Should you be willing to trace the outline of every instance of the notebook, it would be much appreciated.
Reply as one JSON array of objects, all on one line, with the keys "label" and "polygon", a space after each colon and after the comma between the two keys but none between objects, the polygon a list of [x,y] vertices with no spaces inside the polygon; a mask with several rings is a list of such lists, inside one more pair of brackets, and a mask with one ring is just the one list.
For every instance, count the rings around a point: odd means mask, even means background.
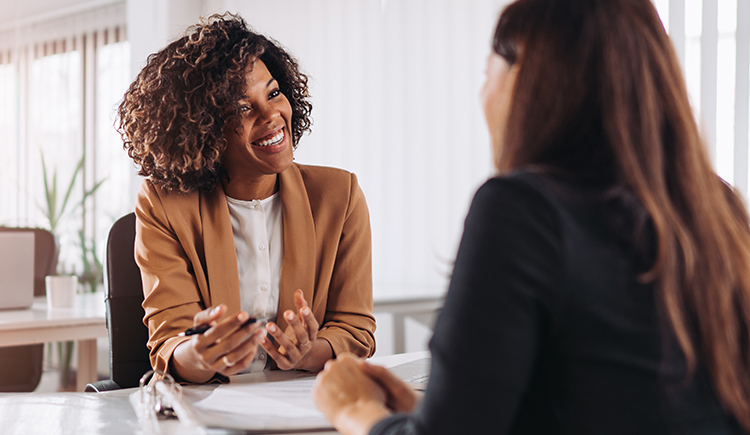
[{"label": "notebook", "polygon": [[34,233],[30,231],[9,231],[0,233],[0,309],[11,309],[26,308],[32,305],[34,293]]},{"label": "notebook", "polygon": [[431,363],[431,358],[428,357],[400,364],[389,368],[390,371],[400,379],[407,383],[412,389],[419,391],[423,391],[426,389],[430,371]]}]

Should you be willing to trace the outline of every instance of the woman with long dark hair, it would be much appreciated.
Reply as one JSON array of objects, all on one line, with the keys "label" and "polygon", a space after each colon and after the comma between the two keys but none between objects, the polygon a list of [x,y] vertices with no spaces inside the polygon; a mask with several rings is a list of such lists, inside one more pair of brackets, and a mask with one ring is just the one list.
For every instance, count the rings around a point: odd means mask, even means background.
[{"label": "woman with long dark hair", "polygon": [[313,394],[319,407],[342,433],[503,434],[733,434],[750,432],[750,356],[748,352],[750,317],[750,228],[742,199],[715,174],[691,111],[678,60],[650,0],[519,0],[506,7],[496,27],[482,98],[498,173],[478,190],[468,215],[447,298],[430,343],[433,371],[422,402],[387,371],[350,357],[338,357],[320,374]]}]

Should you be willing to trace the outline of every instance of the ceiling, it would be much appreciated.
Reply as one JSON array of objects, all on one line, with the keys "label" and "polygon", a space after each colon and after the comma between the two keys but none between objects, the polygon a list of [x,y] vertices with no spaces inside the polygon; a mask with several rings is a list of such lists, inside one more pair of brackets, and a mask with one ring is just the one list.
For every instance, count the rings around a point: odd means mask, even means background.
[{"label": "ceiling", "polygon": [[114,2],[111,0],[0,0],[0,28],[5,28],[12,27],[17,24],[24,24],[30,22],[38,21],[42,19],[56,17],[101,4],[108,4]]}]

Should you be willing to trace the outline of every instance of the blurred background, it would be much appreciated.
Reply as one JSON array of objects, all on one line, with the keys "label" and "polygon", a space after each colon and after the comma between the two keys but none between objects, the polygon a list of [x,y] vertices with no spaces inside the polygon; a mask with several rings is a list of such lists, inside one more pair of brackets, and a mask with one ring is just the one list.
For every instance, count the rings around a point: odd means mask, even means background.
[{"label": "blurred background", "polygon": [[[504,0],[0,0],[0,225],[51,227],[61,242],[60,271],[78,274],[91,290],[101,286],[101,261],[107,233],[115,219],[133,210],[135,194],[141,181],[113,127],[115,107],[149,55],[180,36],[202,16],[229,11],[241,14],[256,30],[273,38],[295,54],[311,81],[314,123],[311,135],[303,137],[296,153],[296,162],[340,167],[356,173],[367,198],[372,224],[374,288],[376,301],[397,297],[436,297],[444,293],[467,209],[475,189],[493,173],[488,140],[478,100],[493,27]],[[683,66],[692,102],[718,173],[746,195],[748,188],[748,101],[750,74],[750,0],[654,0]],[[430,331],[407,337],[407,350],[423,349]],[[378,352],[388,352],[390,344],[384,340]],[[378,318],[379,328],[387,327],[388,318]]]}]

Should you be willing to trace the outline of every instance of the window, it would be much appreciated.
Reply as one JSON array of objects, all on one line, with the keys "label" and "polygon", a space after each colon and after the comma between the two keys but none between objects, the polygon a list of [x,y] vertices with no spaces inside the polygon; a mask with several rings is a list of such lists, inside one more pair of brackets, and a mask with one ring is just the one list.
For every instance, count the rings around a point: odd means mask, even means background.
[{"label": "window", "polygon": [[3,157],[4,163],[0,172],[0,184],[3,188],[4,193],[0,197],[0,224],[10,222],[18,205],[20,154],[16,146],[18,131],[18,80],[15,65],[11,63],[10,52],[0,53],[0,138],[0,153]]},{"label": "window", "polygon": [[[61,209],[71,182],[75,180],[66,204],[65,213],[54,229],[60,244],[59,271],[82,275],[85,261],[93,265],[93,253],[101,260],[108,229],[116,218],[130,211],[130,201],[122,201],[122,184],[128,186],[134,170],[122,148],[122,143],[114,129],[114,109],[129,84],[130,46],[124,39],[125,2],[113,3],[68,15],[27,22],[12,31],[0,32],[0,151],[5,156],[0,173],[3,187],[0,191],[0,225],[49,227],[54,224],[48,217],[50,209]],[[102,180],[102,184],[83,206],[84,193],[91,190]],[[45,192],[55,190],[54,200],[50,200]]]},{"label": "window", "polygon": [[748,112],[748,82],[750,78],[750,36],[750,4],[745,0],[653,0],[673,41],[683,66],[689,95],[697,118],[709,147],[714,166],[720,176],[737,187],[747,199],[748,193],[748,126],[750,119]]}]

